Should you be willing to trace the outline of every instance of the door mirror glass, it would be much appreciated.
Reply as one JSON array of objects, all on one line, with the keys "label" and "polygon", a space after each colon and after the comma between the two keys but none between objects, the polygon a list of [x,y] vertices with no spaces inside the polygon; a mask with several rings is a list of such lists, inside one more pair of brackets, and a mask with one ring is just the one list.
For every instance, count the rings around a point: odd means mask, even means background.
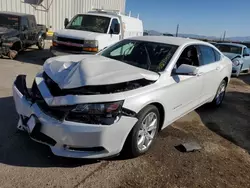
[{"label": "door mirror glass", "polygon": [[65,18],[64,22],[64,26],[66,29],[66,27],[69,23],[69,19],[67,18]]},{"label": "door mirror glass", "polygon": [[197,74],[198,70],[199,69],[195,66],[184,64],[180,65],[176,70],[175,73],[178,75],[193,75],[193,76]]}]

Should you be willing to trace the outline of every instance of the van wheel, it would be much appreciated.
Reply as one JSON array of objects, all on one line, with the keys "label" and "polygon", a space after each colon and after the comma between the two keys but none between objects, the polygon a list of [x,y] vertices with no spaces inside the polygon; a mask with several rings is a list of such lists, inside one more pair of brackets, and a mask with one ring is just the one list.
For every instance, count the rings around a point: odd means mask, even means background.
[{"label": "van wheel", "polygon": [[43,36],[38,40],[37,47],[38,45],[39,50],[43,50],[45,46],[45,40]]},{"label": "van wheel", "polygon": [[155,106],[151,105],[149,105],[139,112],[138,117],[138,121],[131,131],[128,137],[124,146],[124,155],[126,155],[126,157],[131,158],[137,157],[145,153],[149,150],[156,138],[158,133],[160,115],[158,110]]},{"label": "van wheel", "polygon": [[215,97],[211,104],[215,107],[219,107],[222,103],[225,96],[227,84],[225,80],[223,80],[220,84]]}]

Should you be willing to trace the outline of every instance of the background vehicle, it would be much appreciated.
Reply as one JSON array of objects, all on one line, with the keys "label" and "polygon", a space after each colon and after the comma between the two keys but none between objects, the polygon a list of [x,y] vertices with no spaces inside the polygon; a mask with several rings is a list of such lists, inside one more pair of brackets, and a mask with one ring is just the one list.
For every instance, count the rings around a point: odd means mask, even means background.
[{"label": "background vehicle", "polygon": [[248,72],[250,68],[250,52],[247,46],[241,44],[229,43],[217,43],[216,46],[222,53],[232,60],[233,65],[232,74],[233,75],[237,77],[239,76],[241,72]]},{"label": "background vehicle", "polygon": [[118,12],[114,11],[96,9],[85,14],[77,14],[69,23],[68,19],[65,19],[65,29],[55,32],[53,38],[53,46],[51,47],[51,51],[53,55],[75,54],[92,54],[96,53],[100,51],[106,47],[111,45],[119,41],[119,40],[135,36],[143,36],[143,25],[141,20],[137,18],[132,17],[123,15]]},{"label": "background vehicle", "polygon": [[210,101],[214,106],[218,106],[222,103],[232,70],[232,64],[230,60],[219,52],[213,45],[196,40],[163,36],[156,37],[150,36],[145,36],[122,40],[96,55],[72,55],[49,58],[44,65],[44,71],[37,74],[37,75],[30,93],[26,87],[25,76],[21,75],[17,77],[13,87],[13,94],[17,111],[20,117],[18,128],[28,131],[33,139],[49,145],[55,155],[80,158],[99,158],[117,155],[124,149],[131,156],[136,157],[148,151],[157,136],[158,131],[166,127],[179,118],[202,105]]},{"label": "background vehicle", "polygon": [[35,16],[26,14],[7,12],[0,12],[0,56],[8,56],[11,58],[15,58],[18,52],[27,48],[33,45],[37,45],[39,49],[44,49],[45,42],[44,41],[46,37],[46,27],[43,25],[38,25],[36,22]]}]

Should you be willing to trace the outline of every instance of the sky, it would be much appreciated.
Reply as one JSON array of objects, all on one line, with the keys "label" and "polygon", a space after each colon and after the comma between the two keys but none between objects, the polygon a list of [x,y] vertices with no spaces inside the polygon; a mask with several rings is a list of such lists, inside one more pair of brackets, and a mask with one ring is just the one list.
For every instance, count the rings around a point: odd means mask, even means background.
[{"label": "sky", "polygon": [[221,37],[226,30],[227,34],[226,37],[245,36],[250,36],[250,0],[126,0],[126,12],[131,11],[132,16],[137,16],[138,12],[141,20],[143,21],[145,30],[155,30],[163,32],[175,33],[177,24],[179,24],[179,33],[204,35],[211,36]]}]

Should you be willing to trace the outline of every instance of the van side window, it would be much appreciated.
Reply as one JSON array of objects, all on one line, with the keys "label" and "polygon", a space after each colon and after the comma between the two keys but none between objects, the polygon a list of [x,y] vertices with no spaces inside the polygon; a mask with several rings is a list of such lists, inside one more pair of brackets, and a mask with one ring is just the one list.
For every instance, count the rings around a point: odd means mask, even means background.
[{"label": "van side window", "polygon": [[113,34],[115,30],[115,26],[120,23],[118,21],[115,17],[112,21],[110,28],[110,35],[112,32]]}]

